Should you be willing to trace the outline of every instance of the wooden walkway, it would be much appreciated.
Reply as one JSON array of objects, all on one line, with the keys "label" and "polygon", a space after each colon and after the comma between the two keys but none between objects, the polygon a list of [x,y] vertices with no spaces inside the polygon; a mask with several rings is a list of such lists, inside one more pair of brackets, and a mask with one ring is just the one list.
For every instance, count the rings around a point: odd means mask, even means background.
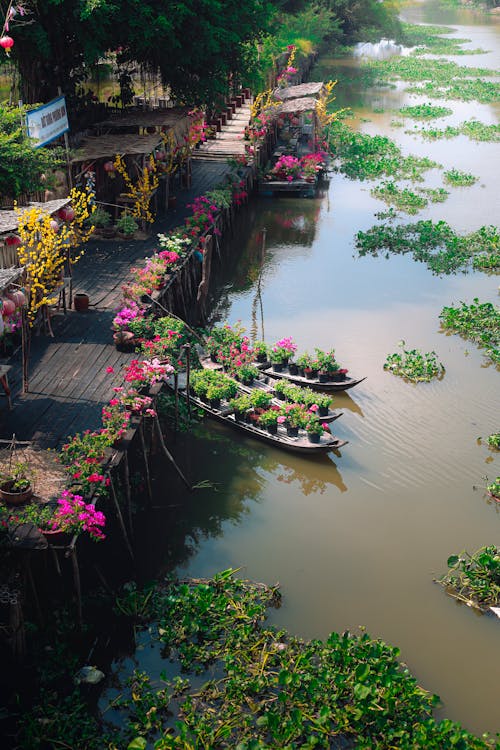
[{"label": "wooden walkway", "polygon": [[221,160],[225,161],[227,158],[245,155],[245,146],[244,135],[245,127],[249,124],[251,103],[247,100],[241,107],[237,108],[230,121],[223,127],[221,132],[217,134],[215,140],[207,140],[200,148],[195,151],[194,158]]},{"label": "wooden walkway", "polygon": [[[111,327],[115,309],[120,301],[122,284],[128,279],[130,268],[157,248],[155,241],[157,232],[165,232],[180,224],[191,212],[187,205],[220,182],[228,171],[227,163],[198,159],[193,165],[192,187],[177,194],[177,208],[158,220],[149,239],[141,242],[124,242],[112,240],[101,240],[88,243],[84,256],[74,268],[74,292],[87,292],[90,297],[90,310],[84,314],[72,311],[57,313],[52,319],[54,338],[43,336],[33,337],[30,358],[30,393],[22,394],[21,363],[21,352],[17,351],[10,359],[0,363],[13,365],[9,377],[12,393],[13,410],[8,411],[6,399],[0,399],[0,438],[9,439],[14,432],[20,440],[32,440],[42,448],[59,446],[72,434],[100,426],[102,406],[112,397],[113,387],[123,382],[122,368],[134,355],[119,353],[113,345]],[[106,372],[108,367],[114,367],[113,375]]]}]

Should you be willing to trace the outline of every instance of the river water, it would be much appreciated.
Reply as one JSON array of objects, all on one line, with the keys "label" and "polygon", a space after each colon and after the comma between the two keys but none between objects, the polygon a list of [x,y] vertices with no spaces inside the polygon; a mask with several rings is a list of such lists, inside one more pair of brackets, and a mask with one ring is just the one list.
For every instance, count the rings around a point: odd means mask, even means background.
[{"label": "river water", "polygon": [[[273,450],[207,420],[189,437],[180,437],[174,449],[192,481],[209,480],[215,486],[189,495],[165,489],[168,502],[182,506],[156,515],[154,529],[147,523],[148,570],[176,568],[180,575],[208,576],[228,567],[243,567],[243,577],[282,585],[283,607],[271,615],[273,621],[304,637],[325,637],[331,631],[366,627],[369,633],[401,647],[401,656],[424,687],[441,695],[445,715],[476,732],[500,730],[498,692],[500,623],[493,617],[479,617],[447,596],[432,580],[445,571],[448,554],[499,542],[500,508],[484,494],[484,484],[500,473],[500,457],[477,439],[499,430],[500,376],[474,345],[441,331],[438,316],[443,306],[476,297],[498,303],[498,277],[474,273],[439,278],[409,257],[356,258],[353,235],[375,224],[374,213],[385,207],[369,194],[370,185],[335,175],[316,199],[255,200],[237,227],[231,256],[220,279],[219,320],[241,321],[248,331],[271,342],[292,335],[301,350],[334,347],[339,360],[354,374],[368,379],[335,402],[344,415],[334,424],[335,432],[350,443],[339,453],[312,460]],[[351,70],[359,63],[323,58],[317,76],[338,77],[338,104],[355,108],[357,126],[369,133],[389,134],[408,153],[431,156],[446,167],[472,172],[481,178],[473,188],[450,188],[450,199],[419,213],[418,218],[444,219],[461,232],[499,221],[498,144],[475,143],[464,137],[428,143],[391,126],[394,108],[427,100],[404,92],[404,87],[373,89],[342,85],[343,65]],[[451,58],[462,64],[500,69],[500,19],[447,7],[430,0],[404,10],[404,18],[414,22],[452,24],[456,34],[491,52],[480,56]],[[383,371],[382,364],[403,338],[411,349],[435,350],[447,369],[442,381],[413,386]],[[455,112],[438,127],[476,117],[486,123],[498,122],[499,106],[443,102]],[[441,186],[439,170],[429,172],[426,186]],[[265,258],[259,281],[263,228],[267,228]]]}]

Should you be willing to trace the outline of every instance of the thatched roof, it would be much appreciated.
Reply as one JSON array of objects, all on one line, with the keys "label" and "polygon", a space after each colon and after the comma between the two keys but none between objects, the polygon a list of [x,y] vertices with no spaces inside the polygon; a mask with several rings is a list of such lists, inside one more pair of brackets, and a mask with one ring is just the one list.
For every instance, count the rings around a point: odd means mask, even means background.
[{"label": "thatched roof", "polygon": [[[14,210],[0,210],[0,235],[15,232],[18,228],[18,216]],[[56,213],[61,208],[69,203],[70,200],[67,196],[67,198],[48,201],[44,203],[36,202],[31,202],[28,206],[20,207],[21,214],[33,207],[39,207],[43,209],[45,213],[52,214]]]},{"label": "thatched roof", "polygon": [[6,269],[0,269],[0,293],[3,293],[11,284],[15,283],[20,279],[24,272],[24,268],[18,268],[13,267]]},{"label": "thatched roof", "polygon": [[144,155],[151,154],[154,150],[161,142],[161,138],[159,133],[146,135],[128,134],[119,134],[115,133],[101,136],[88,136],[74,154],[71,160],[72,164],[108,158],[113,158],[117,153],[123,155]]},{"label": "thatched roof", "polygon": [[273,111],[278,115],[287,113],[290,114],[313,111],[316,109],[317,99],[310,97],[304,97],[297,99],[290,99],[277,106]]},{"label": "thatched roof", "polygon": [[324,86],[324,82],[310,82],[284,88],[277,88],[274,92],[274,97],[279,100],[284,101],[291,99],[295,99],[303,97],[308,97],[319,96]]},{"label": "thatched roof", "polygon": [[94,125],[96,132],[102,134],[128,129],[135,128],[135,129],[156,127],[159,131],[165,132],[172,130],[177,143],[180,143],[189,130],[190,120],[186,109],[170,109],[166,110],[142,111],[126,112],[113,114],[105,120]]}]

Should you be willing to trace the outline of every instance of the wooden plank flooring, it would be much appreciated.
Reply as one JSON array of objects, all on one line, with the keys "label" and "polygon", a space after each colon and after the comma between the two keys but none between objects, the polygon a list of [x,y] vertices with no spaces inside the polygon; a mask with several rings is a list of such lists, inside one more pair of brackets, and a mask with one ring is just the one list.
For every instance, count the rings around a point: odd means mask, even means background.
[{"label": "wooden plank flooring", "polygon": [[[12,393],[13,410],[8,411],[6,399],[0,399],[0,438],[9,439],[14,432],[20,440],[32,440],[41,447],[58,447],[72,434],[101,426],[101,408],[112,397],[113,387],[123,382],[122,368],[136,355],[119,353],[113,345],[111,328],[115,309],[120,302],[122,284],[128,279],[130,268],[158,247],[156,240],[157,232],[165,232],[182,223],[191,212],[187,206],[197,197],[221,182],[228,169],[226,162],[198,159],[193,164],[193,176],[191,188],[178,193],[176,210],[170,211],[156,221],[150,238],[140,242],[128,242],[100,240],[87,243],[85,255],[74,268],[73,286],[75,292],[87,292],[90,297],[90,310],[84,313],[73,311],[57,313],[52,319],[54,338],[45,335],[32,337],[30,361],[29,393],[22,395],[21,354],[20,349],[3,362],[13,365],[9,377]],[[114,373],[106,373],[107,367],[113,367]]]}]

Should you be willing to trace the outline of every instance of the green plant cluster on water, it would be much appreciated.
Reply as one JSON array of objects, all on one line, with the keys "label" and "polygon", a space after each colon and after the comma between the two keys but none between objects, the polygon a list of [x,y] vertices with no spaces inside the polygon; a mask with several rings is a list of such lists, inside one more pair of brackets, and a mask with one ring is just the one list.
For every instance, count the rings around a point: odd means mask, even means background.
[{"label": "green plant cluster on water", "polygon": [[330,151],[339,161],[339,170],[350,178],[364,180],[386,176],[398,179],[409,179],[413,181],[423,181],[423,172],[441,165],[425,157],[403,156],[399,147],[390,139],[381,135],[372,136],[365,133],[355,132],[345,123],[341,121],[335,121],[327,129],[326,137]]},{"label": "green plant cluster on water", "polygon": [[442,376],[444,373],[444,366],[439,361],[435,352],[431,352],[423,353],[417,349],[405,350],[405,340],[398,343],[401,351],[388,355],[383,367],[398,376],[415,383],[422,382],[430,382],[433,378]]},{"label": "green plant cluster on water", "polygon": [[500,125],[494,124],[487,125],[476,120],[469,120],[457,126],[450,125],[443,129],[435,128],[429,128],[415,129],[404,131],[410,134],[418,135],[427,140],[451,139],[460,135],[465,135],[472,140],[479,142],[500,142]]},{"label": "green plant cluster on water", "polygon": [[490,483],[487,486],[487,491],[498,500],[500,500],[500,476],[494,480]]},{"label": "green plant cluster on water", "polygon": [[478,178],[470,173],[463,172],[454,168],[444,172],[443,178],[444,182],[452,186],[472,186],[477,182]]},{"label": "green plant cluster on water", "polygon": [[154,746],[155,750],[235,748],[239,750],[281,750],[324,748],[385,748],[394,746],[401,749],[486,748],[494,746],[485,739],[475,738],[452,721],[436,721],[431,714],[439,699],[420,688],[405,666],[398,661],[399,650],[365,634],[333,633],[325,640],[304,641],[265,623],[266,607],[279,602],[278,590],[237,580],[228,570],[207,581],[176,583],[148,599],[150,615],[158,624],[149,631],[162,643],[164,655],[182,668],[183,676],[168,680],[164,674],[160,685],[136,670],[126,690],[115,704],[122,717],[129,749]]},{"label": "green plant cluster on water", "polygon": [[489,435],[487,441],[489,446],[494,448],[500,450],[500,432],[499,432]]},{"label": "green plant cluster on water", "polygon": [[401,188],[393,181],[386,181],[371,190],[371,194],[375,197],[394,207],[398,210],[410,214],[415,214],[420,210],[428,206],[429,202],[444,202],[450,193],[442,188],[416,188],[412,190],[408,188]]},{"label": "green plant cluster on water", "polygon": [[408,105],[403,107],[398,110],[399,114],[404,117],[409,117],[415,119],[428,119],[439,118],[453,114],[453,110],[443,106],[433,105],[429,103],[417,105],[412,106]]},{"label": "green plant cluster on water", "polygon": [[463,302],[458,306],[444,307],[440,315],[443,328],[459,334],[484,348],[486,356],[496,365],[500,365],[500,308],[489,302],[480,303],[478,298],[474,298],[473,302],[470,306]]},{"label": "green plant cluster on water", "polygon": [[462,66],[445,59],[435,59],[411,56],[405,57],[398,56],[383,60],[365,60],[362,65],[383,82],[388,81],[402,80],[413,84],[407,88],[408,92],[417,93],[430,98],[458,99],[465,101],[476,100],[483,103],[497,102],[500,98],[500,83],[483,79],[497,76],[498,72],[492,69]]},{"label": "green plant cluster on water", "polygon": [[437,26],[417,25],[405,23],[402,25],[403,41],[407,46],[416,47],[411,54],[416,55],[429,54],[442,55],[462,55],[481,54],[486,52],[486,50],[480,49],[462,49],[462,45],[471,41],[470,39],[453,37],[444,39],[444,35],[454,34],[455,29],[447,27]]},{"label": "green plant cluster on water", "polygon": [[[474,269],[480,270],[500,270],[500,234],[498,228],[493,226],[484,226],[470,234],[460,235],[444,221],[434,222],[430,220],[423,220],[415,223],[401,225],[383,224],[375,225],[365,232],[361,231],[356,235],[356,247],[360,256],[370,255],[377,256],[380,251],[388,254],[399,254],[412,253],[415,261],[424,262],[434,274],[449,274],[468,269],[472,259]],[[378,217],[392,219],[396,215],[387,213]]]},{"label": "green plant cluster on water", "polygon": [[449,571],[437,582],[446,587],[449,594],[461,601],[471,604],[479,609],[485,609],[490,606],[498,606],[500,602],[500,548],[492,545],[482,547],[472,554],[463,552],[458,555],[452,555],[448,558],[447,563]]}]

